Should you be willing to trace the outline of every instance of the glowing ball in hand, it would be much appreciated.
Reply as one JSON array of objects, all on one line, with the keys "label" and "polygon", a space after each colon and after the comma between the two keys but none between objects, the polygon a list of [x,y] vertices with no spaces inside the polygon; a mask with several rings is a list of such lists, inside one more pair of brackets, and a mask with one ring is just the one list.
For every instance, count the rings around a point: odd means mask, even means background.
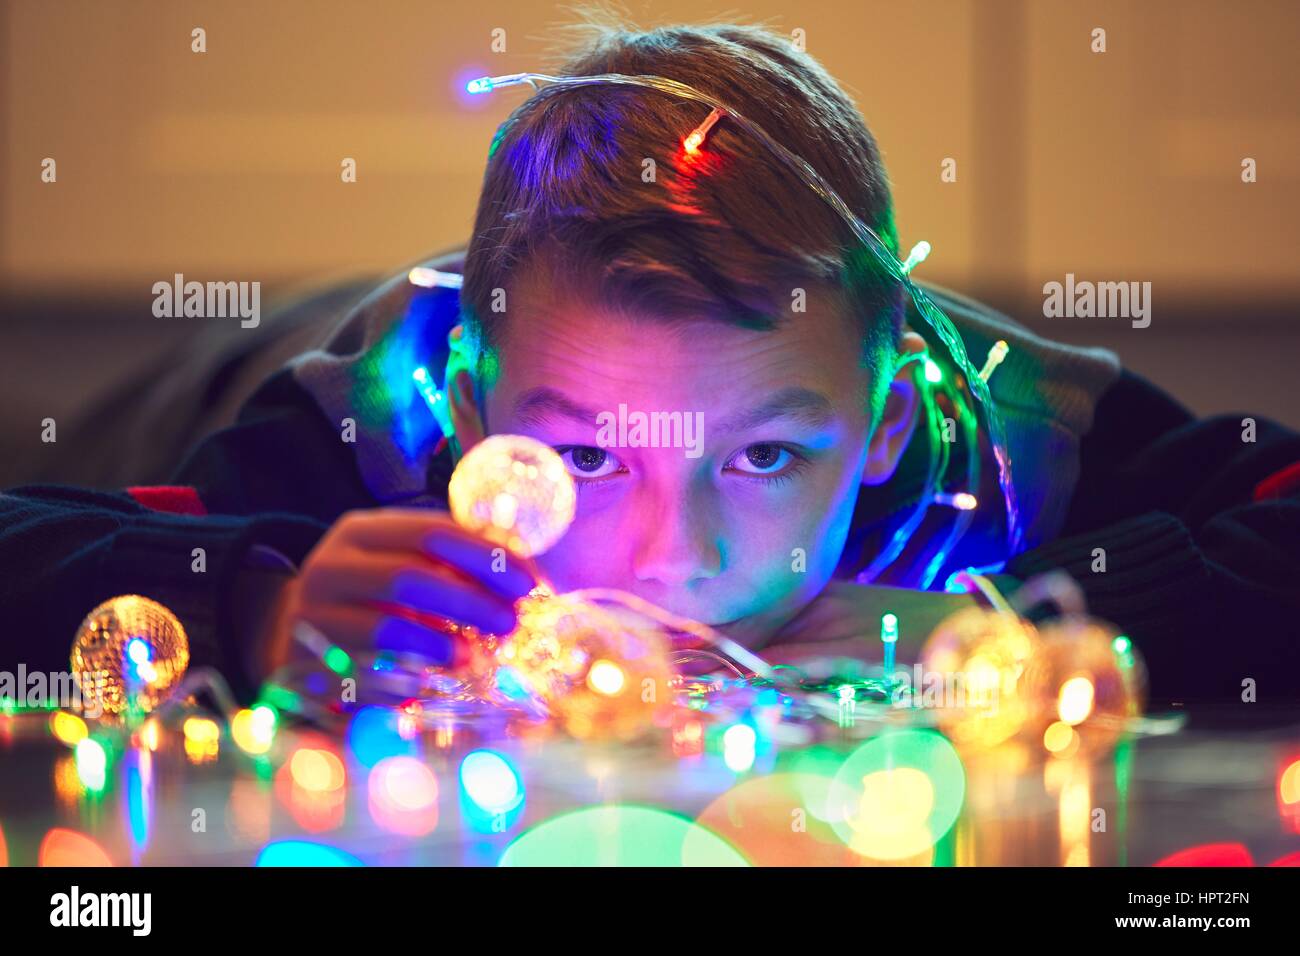
[{"label": "glowing ball in hand", "polygon": [[456,466],[449,483],[449,507],[454,518],[462,527],[479,533],[523,556],[543,554],[565,534],[575,515],[576,496],[573,481],[560,456],[553,449],[533,439],[517,435],[492,435],[471,448]]}]

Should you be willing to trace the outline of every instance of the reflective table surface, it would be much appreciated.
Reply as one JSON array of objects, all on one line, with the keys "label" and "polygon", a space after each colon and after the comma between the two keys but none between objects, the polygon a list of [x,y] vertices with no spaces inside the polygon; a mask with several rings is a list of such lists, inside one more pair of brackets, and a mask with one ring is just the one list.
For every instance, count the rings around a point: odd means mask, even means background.
[{"label": "reflective table surface", "polygon": [[1158,721],[1102,755],[1050,758],[1015,743],[960,757],[935,731],[914,728],[828,733],[820,740],[767,741],[750,730],[679,727],[646,744],[583,743],[557,735],[533,739],[403,724],[394,712],[373,707],[336,732],[286,724],[257,756],[237,745],[228,728],[201,719],[120,739],[107,737],[50,714],[0,715],[0,861],[13,866],[45,864],[172,865],[335,864],[364,865],[637,864],[1035,866],[1148,866],[1162,861],[1261,866],[1300,857],[1300,728],[1201,730]]}]

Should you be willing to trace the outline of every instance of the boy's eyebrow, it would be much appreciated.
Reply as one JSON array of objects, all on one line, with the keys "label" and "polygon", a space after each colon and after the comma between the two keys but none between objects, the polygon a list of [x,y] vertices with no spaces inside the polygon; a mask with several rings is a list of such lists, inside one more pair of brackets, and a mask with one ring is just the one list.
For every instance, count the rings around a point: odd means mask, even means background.
[{"label": "boy's eyebrow", "polygon": [[795,419],[813,427],[824,427],[834,419],[833,405],[827,397],[804,387],[790,386],[772,395],[761,405],[734,415],[716,427],[717,431],[725,433],[751,430],[775,419],[788,418]]},{"label": "boy's eyebrow", "polygon": [[523,423],[536,424],[549,417],[560,416],[594,427],[597,425],[597,411],[578,404],[556,389],[546,386],[537,386],[524,392],[516,399],[514,413]]},{"label": "boy's eyebrow", "polygon": [[[833,405],[826,396],[806,388],[792,386],[775,393],[760,405],[734,415],[715,428],[720,433],[739,432],[756,428],[772,420],[783,418],[795,419],[814,427],[825,427],[834,417]],[[548,386],[537,386],[522,393],[515,402],[514,414],[522,422],[534,425],[549,417],[558,416],[594,426],[598,423],[598,411],[580,405],[559,391]]]}]

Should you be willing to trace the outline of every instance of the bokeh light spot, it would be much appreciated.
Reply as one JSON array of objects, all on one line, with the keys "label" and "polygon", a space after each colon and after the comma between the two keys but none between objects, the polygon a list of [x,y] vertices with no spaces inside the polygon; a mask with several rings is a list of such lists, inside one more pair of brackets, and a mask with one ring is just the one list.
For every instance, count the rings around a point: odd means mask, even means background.
[{"label": "bokeh light spot", "polygon": [[490,814],[506,813],[516,808],[523,800],[523,786],[517,773],[507,760],[496,752],[482,750],[472,752],[465,757],[460,767],[460,780],[464,793],[477,807]]},{"label": "bokeh light spot", "polygon": [[78,778],[87,789],[97,792],[102,791],[106,785],[107,763],[107,755],[101,744],[88,737],[80,740],[75,747],[75,760]]},{"label": "bokeh light spot", "polygon": [[500,866],[637,866],[660,867],[703,866],[748,866],[744,857],[722,838],[689,820],[661,810],[646,807],[615,805],[586,808],[561,815],[532,828],[518,838],[507,848],[500,861]]},{"label": "bokeh light spot", "polygon": [[617,696],[624,688],[626,680],[623,670],[614,662],[602,659],[593,663],[588,673],[587,680],[589,685],[594,692],[610,697]]},{"label": "bokeh light spot", "polygon": [[295,751],[290,761],[290,769],[295,784],[309,792],[332,792],[342,788],[346,779],[343,765],[337,756],[326,750],[302,747]]},{"label": "bokeh light spot", "polygon": [[910,859],[926,853],[954,825],[965,799],[965,770],[953,746],[942,735],[925,729],[889,732],[866,742],[845,760],[832,782],[832,799],[837,803],[830,822],[841,839],[855,852],[872,860],[891,861]]},{"label": "bokeh light spot", "polygon": [[43,839],[38,852],[38,865],[44,867],[109,867],[113,865],[106,851],[92,838],[76,831],[62,828],[56,828],[49,831]]},{"label": "bokeh light spot", "polygon": [[255,865],[259,867],[354,867],[363,865],[360,860],[340,849],[329,845],[297,840],[286,840],[271,843],[264,847],[257,857]]},{"label": "bokeh light spot", "polygon": [[371,769],[386,758],[396,756],[414,756],[418,750],[418,740],[403,734],[402,714],[387,707],[368,706],[359,710],[353,718],[348,730],[348,743],[353,755],[364,766]]},{"label": "bokeh light spot", "polygon": [[723,758],[728,768],[737,773],[748,771],[755,762],[757,734],[752,726],[742,723],[738,723],[728,728],[723,735]]},{"label": "bokeh light spot", "polygon": [[50,719],[51,730],[56,738],[68,746],[74,746],[89,734],[85,722],[79,717],[65,711],[57,711]]},{"label": "bokeh light spot", "polygon": [[1058,697],[1057,712],[1061,721],[1072,726],[1080,723],[1088,717],[1092,710],[1095,693],[1092,681],[1086,676],[1076,676],[1067,680],[1061,685]]},{"label": "bokeh light spot", "polygon": [[370,814],[377,824],[389,831],[409,836],[422,836],[434,831],[438,818],[438,789],[436,777],[429,767],[415,758],[407,756],[393,756],[380,761],[371,771],[368,782]]}]

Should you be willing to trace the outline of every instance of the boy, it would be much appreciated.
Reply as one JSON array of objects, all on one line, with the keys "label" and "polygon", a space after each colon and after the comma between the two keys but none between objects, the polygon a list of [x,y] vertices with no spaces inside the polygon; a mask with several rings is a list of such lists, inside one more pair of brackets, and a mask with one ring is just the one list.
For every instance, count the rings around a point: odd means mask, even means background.
[{"label": "boy", "polygon": [[[434,623],[442,617],[498,633],[514,626],[513,603],[543,575],[557,587],[614,586],[721,629],[777,663],[826,656],[872,658],[882,612],[898,614],[903,661],[944,616],[974,602],[963,595],[853,583],[917,503],[929,451],[919,435],[918,363],[903,360],[928,348],[942,375],[958,372],[899,292],[848,254],[845,224],[756,139],[722,119],[694,153],[681,140],[705,119],[706,107],[638,87],[600,85],[535,96],[519,108],[494,139],[469,250],[433,265],[464,274],[463,290],[422,292],[400,278],[377,291],[349,317],[326,350],[304,356],[263,385],[235,426],[202,442],[181,469],[178,487],[109,494],[54,488],[17,489],[0,499],[4,660],[61,670],[77,623],[101,599],[140,592],[167,604],[188,628],[196,663],[218,665],[244,697],[286,657],[294,622],[306,620],[345,648],[405,650],[454,666],[464,651]],[[936,581],[964,565],[1003,565],[1005,588],[1047,569],[1066,568],[1084,589],[1092,613],[1120,624],[1147,656],[1154,699],[1234,701],[1248,676],[1269,696],[1297,696],[1294,631],[1300,563],[1300,438],[1262,420],[1251,444],[1234,421],[1194,422],[1178,405],[1120,369],[1112,354],[1050,344],[980,306],[937,291],[977,364],[999,338],[1012,348],[990,384],[1005,424],[1026,535],[1021,552],[1009,555],[986,443],[979,487],[968,489],[981,502],[971,529]],[[821,174],[857,214],[897,251],[889,189],[876,145],[851,101],[813,60],[759,28],[720,26],[600,33],[560,73],[664,76],[711,94],[765,128]],[[490,433],[526,433],[558,449],[578,486],[577,517],[565,538],[535,563],[514,558],[496,571],[490,544],[456,527],[442,510],[454,454]],[[598,436],[600,420],[623,409],[703,421],[697,447],[612,446]],[[442,370],[449,327],[457,322],[447,384],[455,443],[444,442],[410,382],[414,367]],[[954,515],[938,507],[878,583],[916,584]],[[195,573],[193,549],[203,548],[206,570]]]}]

